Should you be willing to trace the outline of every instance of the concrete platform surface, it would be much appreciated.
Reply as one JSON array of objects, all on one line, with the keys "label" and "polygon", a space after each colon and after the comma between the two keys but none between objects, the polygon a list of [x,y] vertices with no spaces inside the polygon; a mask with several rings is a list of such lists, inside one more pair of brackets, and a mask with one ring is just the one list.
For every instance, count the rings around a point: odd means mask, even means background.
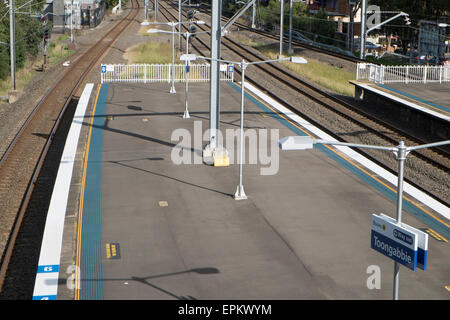
[{"label": "concrete platform surface", "polygon": [[[184,84],[176,84],[177,94],[169,94],[169,84],[122,84],[101,86],[95,111],[84,119],[85,127],[91,129],[86,179],[71,188],[74,193],[84,189],[82,212],[72,239],[65,238],[65,247],[75,245],[74,256],[64,258],[66,262],[79,261],[81,274],[76,299],[392,299],[393,262],[370,248],[370,219],[372,213],[385,213],[394,217],[395,204],[391,196],[373,183],[352,171],[351,164],[344,165],[337,152],[318,148],[307,151],[281,152],[277,143],[279,138],[294,134],[291,128],[283,124],[279,115],[267,111],[254,99],[245,101],[245,129],[256,134],[259,153],[255,164],[249,164],[248,154],[243,169],[243,183],[248,200],[235,201],[233,197],[238,184],[237,145],[236,138],[229,146],[231,166],[215,167],[202,164],[175,164],[181,158],[195,162],[207,141],[196,139],[195,133],[203,134],[209,124],[209,84],[190,84],[190,119],[183,119],[184,105]],[[450,292],[444,288],[450,284],[449,243],[430,238],[429,270],[413,272],[402,267],[400,274],[400,299],[449,299]],[[236,84],[221,84],[221,128],[235,131],[239,126],[240,90]],[[381,271],[380,289],[368,289],[369,266],[378,265]],[[405,211],[403,221],[417,228],[430,228],[412,214]]]}]

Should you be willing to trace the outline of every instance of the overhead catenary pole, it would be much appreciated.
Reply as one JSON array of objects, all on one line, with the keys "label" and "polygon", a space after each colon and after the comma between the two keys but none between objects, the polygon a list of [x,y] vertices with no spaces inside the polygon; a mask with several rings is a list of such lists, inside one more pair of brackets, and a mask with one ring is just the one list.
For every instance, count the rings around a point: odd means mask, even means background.
[{"label": "overhead catenary pole", "polygon": [[219,91],[220,87],[219,78],[219,71],[220,65],[218,61],[220,57],[221,27],[220,23],[221,17],[221,0],[212,0],[211,23],[211,53],[210,76],[210,129],[209,146],[210,150],[215,150],[218,146],[217,136],[219,128],[220,111],[219,100]]},{"label": "overhead catenary pole", "polygon": [[289,7],[289,41],[288,54],[292,54],[293,53],[292,44],[292,23],[293,5],[293,0],[290,0]]},{"label": "overhead catenary pole", "polygon": [[148,0],[144,0],[144,21],[147,21],[148,11]]},{"label": "overhead catenary pole", "polygon": [[179,0],[178,9],[178,27],[177,29],[179,33],[178,38],[178,50],[181,51],[181,28],[182,18],[181,9],[182,3],[181,5],[181,0]]},{"label": "overhead catenary pole", "polygon": [[284,0],[280,0],[281,4],[280,5],[280,38],[279,53],[279,57],[282,57],[283,53],[283,29],[284,11]]},{"label": "overhead catenary pole", "polygon": [[360,42],[360,59],[365,59],[365,49],[366,35],[366,31],[367,7],[367,0],[361,0],[361,23]]},{"label": "overhead catenary pole", "polygon": [[73,28],[73,0],[71,2],[71,12],[70,16],[71,16],[70,22],[71,30],[71,43],[75,42],[74,41]]},{"label": "overhead catenary pole", "polygon": [[14,0],[10,0],[9,2],[10,16],[10,47],[11,69],[11,87],[12,91],[16,90],[15,66],[15,59],[16,61],[15,52],[15,17]]},{"label": "overhead catenary pole", "polygon": [[256,14],[256,0],[252,7],[252,23],[251,27],[254,28],[256,28],[255,20]]}]

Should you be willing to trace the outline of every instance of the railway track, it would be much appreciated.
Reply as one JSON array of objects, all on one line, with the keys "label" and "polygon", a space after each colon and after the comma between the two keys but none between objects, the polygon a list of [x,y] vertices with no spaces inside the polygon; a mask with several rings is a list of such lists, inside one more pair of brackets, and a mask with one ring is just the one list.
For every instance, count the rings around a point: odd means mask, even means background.
[{"label": "railway track", "polygon": [[[0,268],[0,292],[1,292],[10,261],[23,219],[48,152],[62,121],[65,113],[71,105],[76,105],[76,93],[89,73],[112,45],[136,17],[138,13],[139,5],[138,0],[131,0],[132,7],[128,14],[121,20],[96,43],[75,61],[71,66],[55,83],[48,91],[31,113],[0,159],[0,203],[1,221],[0,245],[1,261]],[[46,211],[41,213],[45,219]],[[47,187],[52,189],[52,185]]]},{"label": "railway track", "polygon": [[[274,78],[285,87],[289,88],[294,94],[301,94],[327,110],[359,127],[363,131],[377,137],[382,140],[384,145],[397,145],[399,141],[404,141],[406,145],[414,145],[428,143],[432,141],[422,141],[408,135],[396,128],[385,123],[381,119],[377,119],[368,114],[362,112],[352,105],[324,91],[276,64],[268,63],[266,64],[254,65],[267,76]],[[447,177],[450,172],[450,160],[449,155],[445,150],[435,149],[423,149],[410,154],[409,161],[415,158],[432,166]],[[246,73],[246,80],[253,84],[292,111],[308,120],[342,142],[352,142],[334,133],[313,119],[308,115],[279,95],[274,94],[273,90],[259,84],[261,77],[252,77]],[[256,61],[267,60],[261,54],[251,51],[228,37],[222,37],[222,46],[240,59],[227,57],[223,59],[239,61],[243,58],[247,61]],[[210,48],[207,42],[199,34],[196,38],[198,42],[191,41],[192,46],[201,55],[208,56]],[[161,11],[168,21],[177,21],[179,17],[170,10],[178,12],[178,8],[161,6]],[[449,206],[448,201],[408,179],[404,180],[422,190],[437,200]],[[358,150],[372,160],[394,174],[396,174],[395,170],[375,158],[368,153]],[[207,24],[197,26],[204,31],[210,28]]]},{"label": "railway track", "polygon": [[[292,46],[293,45],[306,49],[338,58],[344,60],[355,63],[362,62],[367,62],[366,60],[336,52],[324,49],[314,45],[305,43],[292,38]],[[250,27],[247,25],[237,22],[233,24],[240,29],[238,30],[246,30],[276,41],[279,42],[280,39],[279,35],[271,33],[272,32],[263,31],[259,29]],[[210,15],[210,9],[200,7],[198,11]],[[221,18],[224,23],[228,22],[229,18],[221,16]],[[288,44],[288,40],[283,37],[283,44]]]}]

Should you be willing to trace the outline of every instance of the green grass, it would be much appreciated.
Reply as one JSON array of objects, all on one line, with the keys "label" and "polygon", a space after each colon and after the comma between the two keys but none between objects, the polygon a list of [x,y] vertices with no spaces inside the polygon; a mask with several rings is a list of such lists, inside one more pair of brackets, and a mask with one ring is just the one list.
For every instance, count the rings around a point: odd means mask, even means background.
[{"label": "green grass", "polygon": [[60,36],[59,38],[52,40],[51,41],[48,50],[47,55],[49,60],[48,63],[57,63],[71,55],[73,51],[68,49],[68,43],[67,39],[71,37],[67,36]]},{"label": "green grass", "polygon": [[[338,68],[311,58],[307,58],[308,64],[294,64],[290,62],[281,62],[285,67],[302,77],[307,79],[336,93],[353,97],[354,95],[354,86],[347,81],[356,79],[356,73],[346,71],[341,68]],[[265,55],[272,59],[276,59],[279,52],[264,46],[259,45],[254,47]]]}]

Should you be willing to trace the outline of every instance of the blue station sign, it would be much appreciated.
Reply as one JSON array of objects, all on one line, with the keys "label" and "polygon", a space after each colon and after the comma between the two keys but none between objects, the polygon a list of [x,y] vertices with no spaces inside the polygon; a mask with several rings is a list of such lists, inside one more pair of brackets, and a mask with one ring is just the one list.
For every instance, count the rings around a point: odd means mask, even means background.
[{"label": "blue station sign", "polygon": [[371,240],[371,248],[414,271],[416,271],[418,254],[418,239],[417,234],[400,225],[397,224],[396,221],[383,215],[379,216],[372,213]]}]

